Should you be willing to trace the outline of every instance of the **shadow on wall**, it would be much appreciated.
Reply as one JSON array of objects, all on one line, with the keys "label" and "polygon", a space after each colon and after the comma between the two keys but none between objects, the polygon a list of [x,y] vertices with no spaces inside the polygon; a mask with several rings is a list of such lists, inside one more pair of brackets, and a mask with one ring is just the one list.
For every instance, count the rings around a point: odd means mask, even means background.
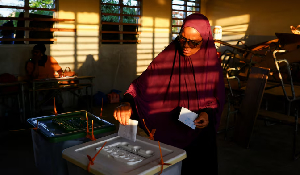
[{"label": "shadow on wall", "polygon": [[85,76],[95,76],[96,70],[95,72],[96,68],[96,62],[93,55],[89,54],[88,54],[85,61],[82,65],[78,70],[76,73],[78,74],[76,75]]},{"label": "shadow on wall", "polygon": [[[77,75],[82,76],[94,76],[95,78],[93,82],[94,86],[94,93],[101,91],[108,94],[112,89],[116,89],[122,91],[121,95],[127,90],[130,84],[137,76],[136,68],[137,66],[137,47],[135,44],[123,45],[116,45],[106,44],[101,46],[99,52],[99,56],[97,55],[88,54],[85,61],[83,63],[76,71]],[[96,57],[100,58],[96,61]]]}]

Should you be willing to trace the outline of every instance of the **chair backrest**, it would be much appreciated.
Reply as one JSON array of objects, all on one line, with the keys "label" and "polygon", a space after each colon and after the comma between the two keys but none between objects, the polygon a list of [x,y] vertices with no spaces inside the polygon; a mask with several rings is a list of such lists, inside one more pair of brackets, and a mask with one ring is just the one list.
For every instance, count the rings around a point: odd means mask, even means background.
[{"label": "chair backrest", "polygon": [[237,119],[235,127],[234,136],[234,140],[240,145],[244,146],[248,148],[249,146],[250,140],[253,130],[254,125],[257,117],[260,106],[266,85],[266,84],[270,70],[270,69],[266,68],[256,67],[252,67],[250,73],[249,78],[247,82],[244,98],[242,100]]},{"label": "chair backrest", "polygon": [[[291,70],[291,68],[288,60],[283,57],[284,58],[277,58],[275,53],[286,52],[286,50],[276,50],[273,52],[274,62],[275,60],[275,65],[279,74],[279,79],[280,79],[283,91],[284,94],[287,100],[291,102],[299,99],[299,96],[297,99],[295,92],[293,80]],[[286,63],[287,77],[288,75],[287,79],[291,82],[289,82],[290,84],[291,92],[291,96],[289,96],[286,90],[285,85],[282,74],[280,68],[280,63]]]}]

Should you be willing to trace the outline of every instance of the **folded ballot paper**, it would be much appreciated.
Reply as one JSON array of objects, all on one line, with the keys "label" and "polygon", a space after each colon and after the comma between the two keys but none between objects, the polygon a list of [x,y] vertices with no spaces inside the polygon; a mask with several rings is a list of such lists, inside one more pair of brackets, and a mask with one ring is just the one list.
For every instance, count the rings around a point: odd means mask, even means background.
[{"label": "folded ballot paper", "polygon": [[193,112],[186,108],[182,107],[181,110],[179,117],[179,121],[183,122],[185,124],[193,129],[197,128],[196,127],[194,123],[194,121],[198,116],[198,114]]},{"label": "folded ballot paper", "polygon": [[127,125],[123,125],[121,124],[119,125],[118,136],[131,140],[135,142],[136,141],[137,129],[138,122],[137,120],[133,120],[129,119],[129,124]]}]

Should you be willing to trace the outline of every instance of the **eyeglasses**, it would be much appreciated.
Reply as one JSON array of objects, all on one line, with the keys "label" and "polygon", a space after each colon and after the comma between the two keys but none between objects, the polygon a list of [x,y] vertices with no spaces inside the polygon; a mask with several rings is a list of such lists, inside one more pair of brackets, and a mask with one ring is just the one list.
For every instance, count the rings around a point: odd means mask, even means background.
[{"label": "eyeglasses", "polygon": [[200,43],[201,45],[202,40],[200,41],[192,40],[188,40],[188,39],[184,37],[180,34],[177,38],[177,39],[183,48],[183,45],[184,47],[187,42],[190,48],[194,48],[198,46]]}]

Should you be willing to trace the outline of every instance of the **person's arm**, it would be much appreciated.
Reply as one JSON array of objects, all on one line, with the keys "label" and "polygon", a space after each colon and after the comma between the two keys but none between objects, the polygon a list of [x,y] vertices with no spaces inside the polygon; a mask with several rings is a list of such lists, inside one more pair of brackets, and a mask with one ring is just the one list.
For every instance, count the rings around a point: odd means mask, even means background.
[{"label": "person's arm", "polygon": [[121,124],[125,125],[127,124],[129,119],[138,120],[138,116],[134,99],[130,94],[125,94],[121,102],[120,106],[119,106],[115,109],[114,114],[115,119],[119,121]]},{"label": "person's arm", "polygon": [[137,120],[138,120],[138,116],[135,102],[133,96],[127,93],[123,96],[123,98],[121,102],[124,103],[126,102],[130,104],[132,111],[132,113],[130,119]]},{"label": "person's arm", "polygon": [[37,78],[39,74],[38,64],[37,60],[36,62],[32,62],[28,61],[26,64],[26,71],[28,79],[35,79]]},{"label": "person's arm", "polygon": [[50,59],[51,64],[55,72],[56,70],[61,78],[62,77],[63,71],[61,67],[56,60],[56,59],[50,56],[48,56],[48,59]]},{"label": "person's arm", "polygon": [[39,69],[38,60],[35,60],[34,63],[34,70],[32,74],[32,78],[35,79],[37,79],[39,75]]}]

